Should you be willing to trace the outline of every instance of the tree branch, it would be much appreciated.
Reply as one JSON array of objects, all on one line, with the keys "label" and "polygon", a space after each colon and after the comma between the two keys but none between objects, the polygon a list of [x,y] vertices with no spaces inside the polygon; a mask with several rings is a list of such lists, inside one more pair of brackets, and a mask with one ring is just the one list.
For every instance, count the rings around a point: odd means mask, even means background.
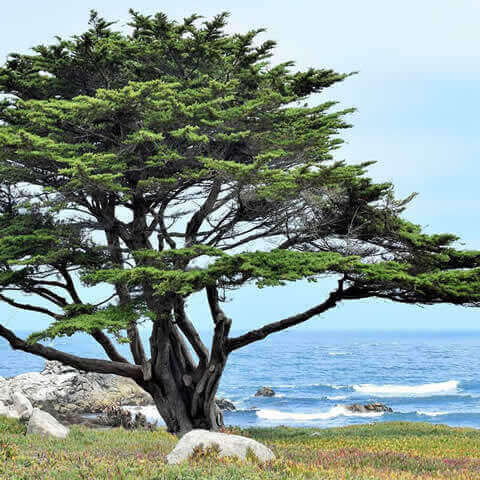
[{"label": "tree branch", "polygon": [[185,311],[183,298],[176,298],[174,306],[174,313],[177,325],[190,343],[198,357],[201,364],[206,365],[208,362],[208,349],[202,341],[192,322],[189,319]]},{"label": "tree branch", "polygon": [[200,208],[195,213],[191,218],[187,225],[186,232],[186,236],[185,245],[188,247],[195,243],[197,234],[200,229],[202,224],[205,219],[211,212],[214,206],[221,191],[221,182],[215,180],[213,183],[207,198]]},{"label": "tree branch", "polygon": [[53,312],[45,308],[37,306],[19,303],[1,294],[0,295],[0,300],[14,307],[19,308],[25,310],[32,311],[44,314],[50,316],[55,319],[58,319],[62,317],[62,315]]},{"label": "tree branch", "polygon": [[227,348],[228,352],[241,348],[256,341],[266,338],[270,334],[281,331],[290,327],[304,322],[315,316],[320,314],[336,306],[337,302],[343,299],[343,279],[339,283],[339,288],[332,292],[330,294],[326,301],[312,308],[301,313],[266,325],[259,329],[250,331],[243,335],[228,339],[227,344]]},{"label": "tree branch", "polygon": [[80,357],[57,350],[50,347],[46,347],[39,343],[30,344],[19,338],[10,330],[0,324],[0,336],[6,339],[12,348],[43,357],[48,360],[55,360],[84,371],[108,374],[114,374],[131,378],[136,380],[143,381],[142,367],[128,363]]},{"label": "tree branch", "polygon": [[91,336],[101,345],[108,356],[112,361],[126,363],[131,364],[126,358],[119,354],[113,343],[107,335],[99,329],[97,329],[91,332]]}]

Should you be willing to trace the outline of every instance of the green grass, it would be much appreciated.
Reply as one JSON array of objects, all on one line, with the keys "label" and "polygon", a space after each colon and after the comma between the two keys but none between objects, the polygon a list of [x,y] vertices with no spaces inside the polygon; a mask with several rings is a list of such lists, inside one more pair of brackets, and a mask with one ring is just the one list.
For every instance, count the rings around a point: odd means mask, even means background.
[{"label": "green grass", "polygon": [[480,479],[480,431],[419,423],[387,423],[320,430],[288,428],[233,430],[233,432],[252,437],[271,447],[278,457],[275,461],[262,465],[250,460],[244,463],[233,459],[220,459],[213,456],[202,456],[179,466],[166,466],[165,457],[176,445],[176,438],[161,430],[153,432],[117,429],[105,430],[91,430],[84,427],[74,427],[66,440],[60,440],[24,435],[25,427],[18,422],[0,417],[0,479],[47,479],[51,480],[102,479],[166,479],[205,480],[222,479],[226,480],[275,479],[386,480],[405,479]]}]

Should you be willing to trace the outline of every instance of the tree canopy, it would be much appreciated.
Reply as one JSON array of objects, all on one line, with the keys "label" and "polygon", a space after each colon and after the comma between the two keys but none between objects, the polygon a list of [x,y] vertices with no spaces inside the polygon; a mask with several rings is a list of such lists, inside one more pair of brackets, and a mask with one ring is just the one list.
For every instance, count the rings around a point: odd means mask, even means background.
[{"label": "tree canopy", "polygon": [[[30,54],[11,54],[0,71],[0,195],[0,300],[12,306],[50,316],[51,326],[24,341],[0,324],[0,334],[15,348],[91,371],[107,372],[132,377],[152,395],[171,432],[182,432],[201,424],[213,428],[219,423],[211,406],[229,352],[333,308],[340,301],[377,297],[404,303],[478,305],[480,298],[480,252],[456,250],[457,236],[449,234],[428,235],[402,215],[412,197],[396,200],[391,183],[376,183],[366,175],[369,163],[353,165],[335,158],[335,151],[342,143],[340,133],[350,126],[346,118],[354,109],[338,110],[334,102],[321,102],[321,91],[351,76],[326,69],[295,70],[293,61],[275,65],[269,61],[276,43],[259,41],[263,28],[240,34],[226,34],[226,12],[206,22],[195,14],[179,23],[162,14],[147,16],[131,10],[128,33],[121,31],[92,11],[89,28],[84,34],[33,48]],[[220,306],[228,292],[253,283],[259,286],[284,286],[304,278],[316,283],[326,278],[336,279],[336,287],[311,309],[235,337],[230,336],[231,321]],[[38,341],[81,331],[89,333],[102,345],[110,360],[80,358],[43,345]],[[203,343],[185,308],[190,294],[203,291],[210,308],[214,335],[211,349]],[[111,292],[94,304],[81,299],[85,290],[101,284],[111,285],[98,291]],[[150,359],[139,337],[138,323],[151,319]],[[133,363],[118,353],[113,338],[130,344]]]}]

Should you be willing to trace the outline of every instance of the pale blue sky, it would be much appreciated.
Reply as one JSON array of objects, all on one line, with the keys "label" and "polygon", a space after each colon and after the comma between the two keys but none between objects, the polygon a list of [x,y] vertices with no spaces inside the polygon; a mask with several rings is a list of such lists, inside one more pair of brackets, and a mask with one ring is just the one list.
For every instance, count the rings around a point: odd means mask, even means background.
[{"label": "pale blue sky", "polygon": [[[129,6],[148,14],[159,10],[179,19],[194,12],[209,16],[224,10],[231,11],[231,30],[245,31],[250,28],[268,27],[267,37],[279,41],[275,61],[295,59],[299,68],[326,67],[346,72],[356,70],[360,73],[330,90],[326,98],[339,100],[342,107],[356,106],[359,111],[350,118],[355,127],[343,136],[348,142],[337,154],[352,163],[376,159],[379,163],[371,168],[371,175],[378,180],[393,180],[400,196],[415,191],[420,193],[409,209],[408,217],[431,231],[450,231],[461,236],[467,248],[480,248],[480,198],[477,193],[480,146],[478,135],[480,103],[480,30],[478,26],[480,3],[474,0],[435,0],[387,2],[381,0],[291,1],[272,0],[204,1],[98,0],[81,2],[17,0],[3,4],[0,25],[0,57],[3,61],[9,51],[25,52],[30,46],[52,40],[54,35],[68,36],[85,30],[89,9],[94,8],[109,19],[119,20],[119,27],[125,25]],[[369,328],[480,329],[480,311],[447,306],[421,308],[376,301],[365,301],[344,305],[323,317],[312,320],[303,328],[328,329]],[[244,329],[294,313],[321,301],[326,289],[317,284],[298,284],[284,288],[259,290],[248,289],[234,297],[226,308],[233,318],[235,327]],[[16,325],[26,328],[44,325],[44,320],[25,313],[19,313],[0,305],[0,312],[12,327]],[[199,299],[191,302],[192,314],[202,328],[209,325],[206,310]]]}]

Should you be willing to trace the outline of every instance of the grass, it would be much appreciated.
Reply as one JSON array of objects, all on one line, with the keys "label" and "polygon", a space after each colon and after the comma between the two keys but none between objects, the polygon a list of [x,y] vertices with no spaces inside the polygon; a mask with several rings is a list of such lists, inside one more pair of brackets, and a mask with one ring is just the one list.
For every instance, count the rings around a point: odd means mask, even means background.
[{"label": "grass", "polygon": [[278,457],[275,461],[263,465],[250,460],[244,463],[233,459],[220,459],[210,455],[201,455],[181,466],[167,466],[164,458],[174,447],[177,440],[164,431],[129,431],[121,429],[91,430],[84,427],[73,427],[67,439],[59,440],[25,435],[23,426],[16,421],[0,417],[0,479],[46,479],[50,480],[105,479],[193,480],[326,479],[334,480],[419,479],[480,479],[480,431],[420,423],[387,423],[320,430],[280,427],[273,429],[234,429],[233,432],[252,437],[272,448]]}]

